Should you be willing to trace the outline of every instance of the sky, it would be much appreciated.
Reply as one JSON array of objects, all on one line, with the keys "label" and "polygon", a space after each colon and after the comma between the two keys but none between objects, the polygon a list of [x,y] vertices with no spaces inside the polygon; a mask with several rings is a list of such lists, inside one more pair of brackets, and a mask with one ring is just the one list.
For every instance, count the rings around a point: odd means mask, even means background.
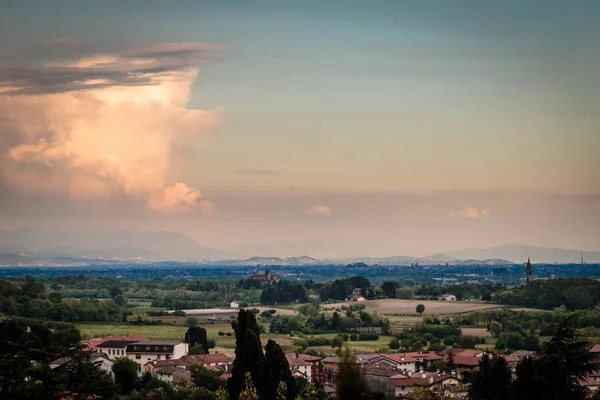
[{"label": "sky", "polygon": [[35,227],[68,230],[100,229],[169,230],[185,233],[204,246],[255,253],[332,256],[424,255],[468,247],[485,247],[513,243],[592,250],[598,249],[600,222],[600,2],[528,1],[182,1],[4,1],[0,2],[0,177],[0,229]]}]

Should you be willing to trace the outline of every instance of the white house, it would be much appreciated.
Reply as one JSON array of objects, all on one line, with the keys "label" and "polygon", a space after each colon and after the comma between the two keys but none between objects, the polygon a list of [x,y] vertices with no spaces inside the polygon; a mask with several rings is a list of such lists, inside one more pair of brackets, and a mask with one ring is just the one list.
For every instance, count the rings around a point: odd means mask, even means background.
[{"label": "white house", "polygon": [[137,342],[133,340],[109,340],[104,342],[103,342],[95,347],[96,351],[107,355],[109,359],[114,360],[117,358],[124,357],[126,356],[126,350],[129,345]]},{"label": "white house", "polygon": [[128,345],[126,349],[126,356],[138,363],[138,370],[140,377],[144,372],[142,366],[151,361],[156,360],[161,360],[178,359],[187,354],[189,350],[189,343],[170,341],[149,341],[147,342],[138,342]]},{"label": "white house", "polygon": [[169,383],[175,385],[181,381],[182,379],[186,379],[191,384],[191,375],[190,371],[184,368],[179,367],[175,366],[165,366],[167,367],[156,368],[154,376],[158,379]]},{"label": "white house", "polygon": [[312,380],[313,373],[312,372],[313,363],[307,361],[300,357],[298,353],[288,352],[285,355],[289,365],[292,375],[302,377],[306,379],[310,383]]},{"label": "white house", "polygon": [[240,305],[241,304],[237,301],[232,301],[230,304],[230,308],[234,309],[238,309]]},{"label": "white house", "polygon": [[445,301],[456,301],[456,296],[451,294],[445,294],[440,297],[440,300]]},{"label": "white house", "polygon": [[[91,362],[107,373],[112,377],[114,377],[112,367],[114,363],[106,354],[102,353],[97,353],[95,352],[90,354],[90,358]],[[67,357],[63,358],[60,358],[51,362],[49,365],[51,369],[59,368],[71,361],[71,357]]]}]

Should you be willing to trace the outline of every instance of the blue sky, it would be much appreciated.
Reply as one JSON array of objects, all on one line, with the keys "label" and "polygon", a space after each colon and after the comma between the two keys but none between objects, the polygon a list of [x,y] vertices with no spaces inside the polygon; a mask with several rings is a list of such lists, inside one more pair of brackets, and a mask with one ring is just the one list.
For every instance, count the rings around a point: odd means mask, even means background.
[{"label": "blue sky", "polygon": [[[568,213],[576,214],[568,225],[571,239],[548,234],[533,239],[516,235],[517,240],[547,245],[592,245],[595,232],[583,227],[586,218],[599,219],[597,195],[600,191],[600,116],[600,4],[596,2],[525,1],[175,1],[8,1],[0,2],[0,37],[7,38],[0,46],[0,68],[40,67],[43,74],[50,65],[152,46],[158,43],[203,42],[220,48],[199,62],[199,72],[188,83],[191,93],[184,109],[208,110],[219,115],[209,132],[167,142],[174,150],[156,163],[169,163],[160,173],[165,188],[181,180],[217,206],[214,215],[196,217],[213,227],[230,226],[212,244],[223,247],[251,240],[242,235],[231,241],[225,238],[230,231],[250,232],[255,217],[266,222],[273,207],[254,208],[243,214],[253,222],[232,223],[241,216],[226,213],[226,205],[241,201],[252,203],[274,195],[302,233],[288,237],[291,241],[340,233],[352,219],[337,219],[343,210],[354,210],[372,224],[398,212],[391,203],[370,215],[359,208],[374,201],[371,193],[416,196],[423,192],[437,193],[436,205],[420,210],[429,227],[410,225],[410,232],[427,232],[432,220],[469,215],[472,223],[495,218],[501,211],[490,192],[521,199],[524,193],[535,193],[546,215],[562,215],[551,229],[560,230]],[[5,179],[13,203],[23,196],[66,196],[73,202],[73,189],[24,192]],[[490,226],[473,226],[454,244],[436,242],[426,249],[452,248],[490,231]],[[9,118],[31,110],[31,104],[5,95]],[[480,246],[510,242],[521,227],[516,222],[506,228],[506,235],[481,242]],[[135,197],[151,196],[148,185],[128,184],[116,191]],[[557,208],[555,198],[563,196],[585,196],[587,214],[581,214],[580,197]],[[364,200],[327,204],[330,195],[364,196]],[[330,225],[306,229],[303,224],[314,224],[314,207]],[[50,171],[59,186],[74,179],[61,179],[73,170]],[[183,229],[200,240],[214,240],[197,228]],[[15,138],[0,144],[14,158]],[[163,216],[162,227],[180,229],[175,221]],[[47,44],[60,39],[72,41],[67,47]],[[33,223],[28,219],[11,221],[11,226]],[[122,142],[115,140],[106,145],[108,151]],[[18,144],[36,147],[31,138]],[[393,228],[393,234],[404,238],[401,228]],[[95,142],[92,135],[84,140],[87,144]],[[384,252],[395,252],[391,244]],[[24,218],[29,210],[20,208]],[[480,215],[488,207],[490,215]]]}]

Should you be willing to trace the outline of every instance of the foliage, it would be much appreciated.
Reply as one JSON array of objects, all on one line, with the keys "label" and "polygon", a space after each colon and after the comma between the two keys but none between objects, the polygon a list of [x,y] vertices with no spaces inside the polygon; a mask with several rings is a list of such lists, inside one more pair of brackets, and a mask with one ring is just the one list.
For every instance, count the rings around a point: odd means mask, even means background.
[{"label": "foliage", "polygon": [[400,342],[398,339],[394,338],[389,342],[389,348],[395,350],[399,349],[400,347]]},{"label": "foliage", "polygon": [[192,380],[195,386],[202,387],[214,392],[224,387],[224,382],[221,377],[222,373],[217,373],[209,370],[203,366],[195,365],[190,368],[192,376]]},{"label": "foliage", "polygon": [[320,298],[322,301],[331,300],[346,300],[352,293],[353,289],[358,288],[362,289],[362,295],[365,297],[370,297],[370,284],[369,280],[361,276],[353,276],[353,277],[342,279],[337,279],[331,283],[324,285],[320,292]]},{"label": "foliage", "polygon": [[509,399],[511,395],[511,382],[512,380],[510,368],[504,359],[498,355],[491,357],[485,354],[479,364],[479,370],[473,377],[469,390],[469,400],[502,400]]},{"label": "foliage", "polygon": [[[235,333],[236,341],[235,358],[232,369],[232,375],[228,380],[227,384],[229,395],[232,400],[236,400],[241,397],[241,393],[244,389],[246,398],[252,398],[251,396],[256,394],[255,384],[260,388],[265,388],[266,384],[262,382],[252,382],[252,376],[259,380],[264,378],[264,368],[265,358],[260,340],[260,330],[256,321],[255,315],[251,312],[241,308],[238,314],[238,319],[231,323]],[[252,384],[251,388],[247,385]]]},{"label": "foliage", "polygon": [[244,387],[239,394],[239,400],[258,400],[259,398],[255,387],[252,380],[252,376],[250,372],[246,372],[245,375]]},{"label": "foliage", "polygon": [[422,304],[418,304],[416,307],[416,311],[419,315],[423,315],[422,314],[425,310],[425,306]]},{"label": "foliage", "polygon": [[369,398],[369,391],[357,364],[354,358],[350,353],[349,349],[346,347],[342,353],[336,377],[336,394],[339,399],[350,400],[364,400]]},{"label": "foliage", "polygon": [[439,400],[440,398],[439,396],[430,389],[422,386],[420,386],[410,392],[411,398],[415,399],[416,400]]},{"label": "foliage", "polygon": [[115,381],[121,393],[126,394],[131,393],[135,387],[137,382],[137,376],[138,366],[137,362],[126,357],[121,357],[116,359],[113,365],[113,370]]},{"label": "foliage", "polygon": [[260,297],[260,303],[264,305],[270,305],[283,304],[295,302],[305,302],[307,299],[306,290],[300,283],[291,283],[288,281],[279,281],[281,282],[271,283],[264,288]]},{"label": "foliage", "polygon": [[573,279],[534,280],[527,285],[497,293],[495,297],[497,303],[540,308],[549,310],[563,305],[570,310],[576,310],[591,309],[600,303],[600,281],[594,279],[577,278]]},{"label": "foliage", "polygon": [[[209,345],[207,336],[206,329],[196,326],[188,329],[185,334],[184,341],[189,344],[192,349],[198,344],[203,352],[196,352],[195,354],[209,354]],[[198,349],[194,351],[199,351]]]},{"label": "foliage", "polygon": [[[114,385],[112,378],[91,361],[88,353],[83,351],[78,342],[79,334],[72,334],[67,331],[52,331],[38,325],[25,326],[10,320],[0,321],[0,399],[41,399],[61,397],[63,393],[77,392],[84,396],[91,395],[102,395],[109,399],[114,393]],[[59,359],[63,361],[60,366],[54,368],[50,366],[54,361]],[[23,379],[26,375],[30,379]]]}]

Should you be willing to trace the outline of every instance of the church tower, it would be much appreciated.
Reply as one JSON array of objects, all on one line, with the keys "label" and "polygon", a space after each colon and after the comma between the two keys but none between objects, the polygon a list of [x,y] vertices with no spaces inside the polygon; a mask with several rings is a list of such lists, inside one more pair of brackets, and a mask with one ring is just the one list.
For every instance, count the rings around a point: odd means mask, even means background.
[{"label": "church tower", "polygon": [[528,260],[526,264],[526,279],[527,283],[530,283],[532,280],[532,265],[529,257]]}]

